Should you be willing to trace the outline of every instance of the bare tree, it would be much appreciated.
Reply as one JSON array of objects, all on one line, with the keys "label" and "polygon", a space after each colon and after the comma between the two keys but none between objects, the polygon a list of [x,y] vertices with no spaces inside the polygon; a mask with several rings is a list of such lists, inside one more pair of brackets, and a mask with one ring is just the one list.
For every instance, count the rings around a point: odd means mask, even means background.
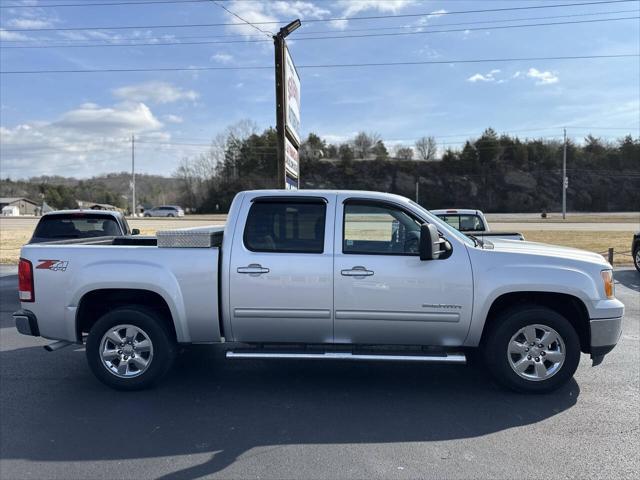
[{"label": "bare tree", "polygon": [[410,147],[406,147],[401,145],[397,145],[394,150],[396,159],[401,160],[412,160],[413,156],[413,149]]},{"label": "bare tree", "polygon": [[431,161],[435,160],[437,152],[437,145],[434,137],[430,136],[424,136],[415,141],[415,149],[417,153],[419,160],[426,161]]},{"label": "bare tree", "polygon": [[381,140],[380,134],[373,132],[368,133],[364,132],[359,132],[356,136],[353,141],[353,149],[356,157],[361,159],[365,159],[369,154],[374,146]]}]

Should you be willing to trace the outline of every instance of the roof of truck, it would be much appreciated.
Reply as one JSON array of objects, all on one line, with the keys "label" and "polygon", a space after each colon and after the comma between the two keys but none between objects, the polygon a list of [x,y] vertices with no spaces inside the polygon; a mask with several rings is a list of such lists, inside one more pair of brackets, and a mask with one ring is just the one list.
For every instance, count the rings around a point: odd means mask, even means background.
[{"label": "roof of truck", "polygon": [[78,214],[89,215],[105,215],[117,216],[122,214],[118,211],[110,210],[86,209],[69,209],[67,210],[57,210],[44,213],[43,216],[68,215]]}]

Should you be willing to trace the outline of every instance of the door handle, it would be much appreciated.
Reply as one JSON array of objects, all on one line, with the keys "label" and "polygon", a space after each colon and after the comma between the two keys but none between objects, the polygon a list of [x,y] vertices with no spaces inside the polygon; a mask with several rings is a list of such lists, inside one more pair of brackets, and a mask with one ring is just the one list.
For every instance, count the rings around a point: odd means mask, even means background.
[{"label": "door handle", "polygon": [[261,266],[260,264],[251,264],[245,267],[237,267],[237,273],[244,274],[249,274],[253,276],[257,276],[262,274],[269,273],[269,269]]},{"label": "door handle", "polygon": [[351,269],[347,269],[341,270],[341,275],[346,276],[361,277],[374,275],[374,271],[369,270],[362,266],[356,266]]}]

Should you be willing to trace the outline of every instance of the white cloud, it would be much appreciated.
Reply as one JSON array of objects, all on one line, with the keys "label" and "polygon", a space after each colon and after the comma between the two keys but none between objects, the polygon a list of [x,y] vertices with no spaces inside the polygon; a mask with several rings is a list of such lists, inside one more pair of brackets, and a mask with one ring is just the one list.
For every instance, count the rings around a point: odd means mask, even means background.
[{"label": "white cloud", "polygon": [[195,101],[199,97],[198,93],[192,90],[185,90],[166,82],[154,81],[144,83],[120,87],[112,91],[116,97],[129,101],[140,102],[146,102],[160,104],[172,103],[181,100]]},{"label": "white cloud", "polygon": [[352,16],[362,12],[371,10],[383,13],[397,13],[403,9],[416,4],[416,0],[360,0],[356,1],[348,0],[339,0],[336,4],[337,7],[342,9],[342,15],[347,16]]},{"label": "white cloud", "polygon": [[180,116],[171,114],[165,114],[167,115],[163,115],[162,119],[166,122],[171,123],[182,123],[184,119]]},{"label": "white cloud", "polygon": [[22,41],[29,40],[29,37],[21,33],[17,32],[7,31],[3,29],[0,29],[0,40],[5,41]]},{"label": "white cloud", "polygon": [[116,171],[122,168],[126,163],[117,163],[128,158],[126,154],[130,147],[128,139],[132,133],[137,135],[169,137],[162,129],[163,125],[145,104],[122,104],[106,107],[102,107],[92,103],[85,103],[74,109],[63,113],[58,120],[49,122],[35,121],[13,127],[0,127],[0,136],[2,140],[2,164],[3,174],[21,178],[43,174],[78,175],[88,176],[97,172]]},{"label": "white cloud", "polygon": [[215,54],[210,57],[210,60],[215,61],[219,63],[228,63],[232,61],[234,57],[232,55],[225,53],[220,52]]},{"label": "white cloud", "polygon": [[14,28],[23,29],[34,29],[43,28],[47,27],[51,25],[51,21],[46,19],[17,18],[13,18],[8,21],[6,25]]},{"label": "white cloud", "polygon": [[530,78],[536,79],[536,85],[545,85],[554,84],[558,82],[559,78],[556,74],[550,71],[541,71],[537,69],[532,67],[527,72],[526,76]]},{"label": "white cloud", "polygon": [[[467,78],[467,81],[472,83],[481,82],[496,82],[496,75],[502,71],[498,69],[494,69],[485,74],[477,73]],[[499,83],[503,83],[503,81],[499,81]]]},{"label": "white cloud", "polygon": [[301,1],[272,1],[270,2],[266,2],[273,13],[279,15],[286,17],[311,18],[322,18],[330,14],[330,11],[316,5],[311,2]]}]

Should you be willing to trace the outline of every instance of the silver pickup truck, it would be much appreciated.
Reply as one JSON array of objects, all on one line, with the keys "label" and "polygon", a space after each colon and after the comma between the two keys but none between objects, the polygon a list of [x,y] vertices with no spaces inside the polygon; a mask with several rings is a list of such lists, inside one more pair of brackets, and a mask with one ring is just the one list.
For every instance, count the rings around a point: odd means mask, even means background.
[{"label": "silver pickup truck", "polygon": [[573,376],[582,352],[590,354],[595,366],[615,345],[620,337],[624,305],[614,297],[613,269],[599,254],[521,241],[475,242],[409,199],[385,193],[353,191],[269,191],[239,192],[232,204],[225,227],[161,232],[155,237],[96,238],[88,242],[28,245],[22,248],[19,270],[20,311],[13,314],[19,332],[58,340],[49,346],[50,351],[71,343],[86,344],[86,356],[91,370],[104,383],[117,389],[141,389],[155,383],[172,365],[177,344],[226,342],[228,358],[268,358],[465,363],[468,354],[478,349],[486,367],[502,385],[522,392],[544,392],[557,388]]}]

